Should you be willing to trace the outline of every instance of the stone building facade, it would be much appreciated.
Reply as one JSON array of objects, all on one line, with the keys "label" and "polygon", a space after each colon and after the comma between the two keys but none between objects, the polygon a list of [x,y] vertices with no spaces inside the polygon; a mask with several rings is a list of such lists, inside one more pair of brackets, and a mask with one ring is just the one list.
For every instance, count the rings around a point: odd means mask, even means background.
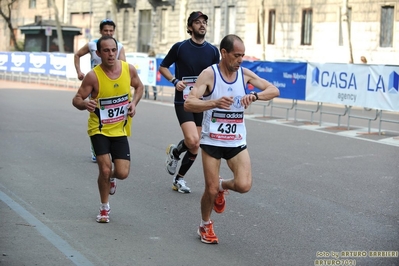
[{"label": "stone building facade", "polygon": [[[174,43],[190,37],[186,32],[186,24],[188,16],[192,11],[200,10],[209,16],[207,40],[217,46],[225,34],[234,33],[242,37],[245,43],[247,56],[265,60],[298,60],[319,62],[360,63],[360,57],[365,56],[369,63],[399,65],[399,9],[397,1],[371,0],[267,0],[100,0],[96,1],[90,0],[55,0],[57,5],[62,22],[82,28],[83,35],[75,39],[75,51],[90,39],[99,37],[98,25],[105,17],[114,20],[117,25],[116,38],[124,44],[126,52],[140,52],[145,53],[152,48],[159,54],[165,54]],[[48,7],[47,0],[19,0],[18,5],[14,6],[13,24],[15,28],[24,24],[31,23],[37,14],[49,18],[55,13]],[[0,41],[0,51],[9,49],[9,38]],[[0,19],[0,35],[8,36],[8,29]],[[28,8],[33,1],[36,3],[36,9]],[[23,38],[20,33],[18,38]]]}]

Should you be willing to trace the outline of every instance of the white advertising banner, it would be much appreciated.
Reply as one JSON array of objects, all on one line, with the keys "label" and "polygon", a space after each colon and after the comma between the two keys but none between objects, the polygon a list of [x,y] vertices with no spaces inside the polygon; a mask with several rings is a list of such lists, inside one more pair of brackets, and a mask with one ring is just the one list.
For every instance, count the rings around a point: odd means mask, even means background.
[{"label": "white advertising banner", "polygon": [[306,101],[312,101],[353,106],[365,107],[390,111],[399,111],[399,66],[371,65],[341,64],[308,63],[307,67],[306,90]]},{"label": "white advertising banner", "polygon": [[141,80],[144,86],[145,85],[156,86],[156,59],[151,57],[132,56],[128,54],[126,56],[126,60],[128,63],[133,65],[136,69]]}]

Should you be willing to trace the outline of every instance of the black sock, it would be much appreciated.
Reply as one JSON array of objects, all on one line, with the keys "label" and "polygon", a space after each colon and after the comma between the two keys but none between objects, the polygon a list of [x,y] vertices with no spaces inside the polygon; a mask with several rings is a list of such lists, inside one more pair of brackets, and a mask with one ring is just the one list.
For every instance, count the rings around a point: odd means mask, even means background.
[{"label": "black sock", "polygon": [[189,148],[185,145],[184,140],[184,139],[180,141],[177,146],[176,149],[173,150],[173,154],[176,158],[180,158],[180,154],[182,154],[182,153],[187,151],[188,149]]},{"label": "black sock", "polygon": [[184,157],[183,157],[180,169],[179,169],[177,178],[182,177],[183,177],[190,168],[194,162],[197,156],[197,154],[193,154],[189,151],[187,151]]}]

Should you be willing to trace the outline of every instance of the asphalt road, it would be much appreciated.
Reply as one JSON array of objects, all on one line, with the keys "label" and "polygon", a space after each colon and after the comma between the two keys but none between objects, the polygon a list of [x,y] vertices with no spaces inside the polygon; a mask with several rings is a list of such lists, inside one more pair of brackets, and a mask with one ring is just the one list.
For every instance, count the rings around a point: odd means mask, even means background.
[{"label": "asphalt road", "polygon": [[[17,89],[0,89],[0,265],[14,266],[27,265],[212,265],[299,265],[320,265],[339,262],[343,265],[399,265],[399,147],[393,142],[386,143],[376,139],[333,133],[326,129],[309,130],[303,125],[272,122],[259,118],[253,108],[250,120],[246,121],[248,132],[248,145],[253,167],[253,188],[248,194],[231,193],[227,196],[226,212],[212,215],[220,243],[216,245],[202,244],[196,234],[200,218],[200,199],[204,187],[200,155],[186,178],[193,193],[184,195],[171,190],[172,177],[166,173],[164,166],[166,145],[181,140],[182,136],[171,104],[151,101],[140,101],[133,123],[133,135],[129,138],[132,157],[131,172],[127,180],[118,182],[117,192],[110,201],[112,211],[110,224],[99,224],[94,221],[100,204],[96,181],[98,172],[97,165],[90,162],[89,141],[86,131],[87,112],[75,109],[70,103],[75,91],[55,89],[27,89],[28,85]],[[232,177],[225,161],[220,172],[224,178]],[[379,250],[386,253],[372,253]]]}]

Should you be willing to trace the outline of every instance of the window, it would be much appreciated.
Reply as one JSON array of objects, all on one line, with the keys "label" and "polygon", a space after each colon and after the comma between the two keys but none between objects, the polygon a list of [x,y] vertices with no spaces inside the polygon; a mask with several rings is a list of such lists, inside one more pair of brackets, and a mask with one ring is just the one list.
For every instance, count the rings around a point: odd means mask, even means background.
[{"label": "window", "polygon": [[125,10],[123,16],[123,31],[122,40],[126,41],[129,39],[128,36],[129,31],[130,33],[129,28],[129,11],[127,10]]},{"label": "window", "polygon": [[105,19],[112,19],[111,16],[111,11],[106,11],[106,15]]},{"label": "window", "polygon": [[301,37],[301,45],[311,45],[312,31],[312,9],[304,9],[302,12],[302,18]]},{"label": "window", "polygon": [[139,21],[138,36],[138,40],[137,51],[140,52],[148,53],[149,50],[151,46],[152,29],[151,16],[151,11],[150,9],[148,10],[140,10],[139,13]]},{"label": "window", "polygon": [[213,40],[214,44],[219,44],[220,42],[221,23],[221,8],[219,7],[215,7],[214,10],[214,18],[213,22],[214,28],[213,27],[214,33]]},{"label": "window", "polygon": [[392,6],[382,6],[381,9],[381,14],[380,35],[380,47],[392,47],[393,45],[393,36],[394,16],[394,7]]},{"label": "window", "polygon": [[236,17],[235,6],[228,6],[228,10],[227,25],[227,34],[234,34],[235,32]]},{"label": "window", "polygon": [[166,42],[167,40],[167,20],[168,22],[167,15],[167,9],[162,9],[161,11],[160,28],[160,41],[162,42]]},{"label": "window", "polygon": [[36,8],[36,0],[29,0],[29,8],[31,9]]},{"label": "window", "polygon": [[47,0],[47,7],[49,8],[53,6],[52,4],[52,0]]},{"label": "window", "polygon": [[339,46],[343,46],[343,37],[344,39],[343,32],[343,27],[348,27],[349,24],[349,29],[346,30],[350,30],[351,24],[352,9],[351,7],[347,7],[347,21],[343,19],[342,9],[340,7],[339,15],[340,13],[339,22]]},{"label": "window", "polygon": [[256,44],[261,44],[262,42],[263,35],[264,31],[264,27],[265,23],[264,18],[264,10],[259,10],[258,13],[257,29]]},{"label": "window", "polygon": [[272,10],[269,10],[268,27],[268,44],[275,44],[275,38],[276,20],[276,12],[273,8]]}]

